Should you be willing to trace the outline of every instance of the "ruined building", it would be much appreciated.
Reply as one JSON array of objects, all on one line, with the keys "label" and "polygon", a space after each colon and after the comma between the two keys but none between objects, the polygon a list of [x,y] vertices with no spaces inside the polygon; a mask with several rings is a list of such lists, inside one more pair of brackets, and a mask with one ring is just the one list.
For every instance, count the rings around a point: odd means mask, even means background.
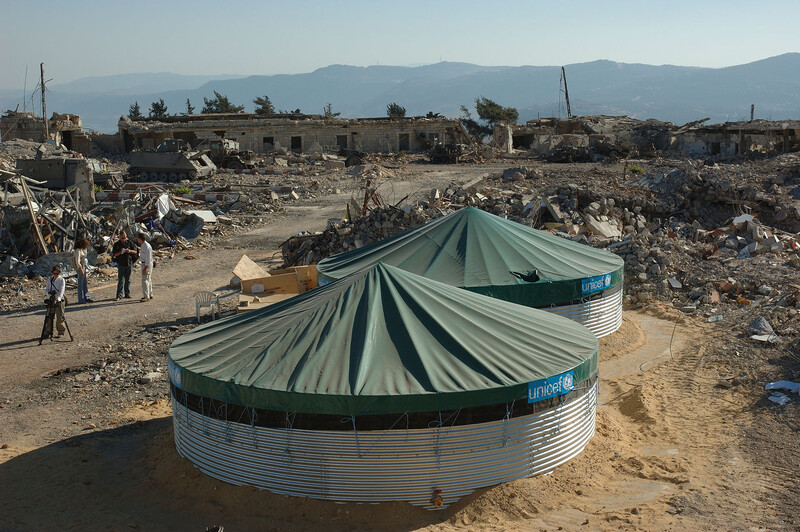
[{"label": "ruined building", "polygon": [[509,153],[514,149],[529,150],[532,154],[551,158],[560,154],[568,155],[576,159],[600,158],[614,154],[622,156],[650,154],[655,151],[675,151],[694,156],[733,156],[757,153],[764,154],[778,154],[800,150],[800,121],[788,121],[776,122],[759,120],[746,122],[733,122],[711,125],[703,125],[708,119],[699,120],[679,127],[671,123],[654,120],[639,120],[623,116],[583,116],[566,118],[544,118],[530,121],[521,125],[502,125],[495,128],[495,142]]},{"label": "ruined building", "polygon": [[28,140],[36,142],[44,142],[48,140],[54,140],[57,145],[63,145],[69,150],[86,154],[90,154],[92,141],[87,134],[83,131],[80,117],[76,115],[54,113],[48,121],[49,139],[45,138],[44,120],[31,113],[22,113],[8,110],[0,119],[0,140],[5,141],[16,139]]},{"label": "ruined building", "polygon": [[420,152],[438,144],[461,144],[470,142],[467,132],[457,120],[444,118],[383,118],[349,119],[297,114],[268,116],[252,114],[199,114],[169,117],[158,120],[149,119],[133,120],[122,116],[119,121],[119,135],[126,151],[154,149],[165,139],[174,138],[196,145],[207,139],[225,138],[237,141],[242,149],[263,153],[283,148],[296,153],[310,153],[324,149],[344,149],[368,152]]}]

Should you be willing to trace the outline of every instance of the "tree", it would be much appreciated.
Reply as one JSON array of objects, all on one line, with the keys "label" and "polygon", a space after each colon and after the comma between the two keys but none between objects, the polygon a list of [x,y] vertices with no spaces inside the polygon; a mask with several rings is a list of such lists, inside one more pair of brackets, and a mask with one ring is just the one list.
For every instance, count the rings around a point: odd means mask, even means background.
[{"label": "tree", "polygon": [[244,106],[238,106],[231,103],[226,95],[222,95],[216,91],[213,91],[215,96],[212,100],[204,97],[204,106],[201,112],[202,114],[221,113],[240,113],[244,111]]},{"label": "tree", "polygon": [[190,99],[188,97],[186,101],[187,113],[185,114],[191,115],[195,109],[195,107],[191,105]]},{"label": "tree", "polygon": [[162,119],[168,116],[167,111],[167,106],[162,98],[158,101],[152,103],[149,110],[149,118]]},{"label": "tree", "polygon": [[323,112],[323,114],[325,118],[334,118],[340,116],[341,113],[337,112],[335,114],[332,110],[332,105],[333,104],[329,103],[324,107]]},{"label": "tree", "polygon": [[440,118],[443,116],[439,113],[438,112],[434,113],[433,111],[429,111],[426,115],[425,118],[431,119]]},{"label": "tree", "polygon": [[516,108],[510,107],[504,107],[491,100],[481,97],[476,100],[476,110],[479,117],[487,122],[489,126],[493,129],[495,125],[499,123],[516,124],[519,114]]},{"label": "tree", "polygon": [[128,117],[134,120],[143,118],[138,101],[137,101],[129,107]]},{"label": "tree", "polygon": [[254,98],[253,102],[255,105],[255,114],[260,115],[271,115],[275,114],[275,107],[271,102],[268,96],[264,95],[266,96]]},{"label": "tree", "polygon": [[387,116],[390,118],[401,118],[405,117],[406,113],[406,109],[395,102],[391,102],[387,107]]},{"label": "tree", "polygon": [[466,130],[470,137],[479,142],[491,134],[492,134],[493,130],[487,126],[480,123],[473,118],[470,111],[466,106],[462,105],[460,108],[462,114],[459,118],[459,120]]},{"label": "tree", "polygon": [[459,120],[470,135],[476,140],[481,141],[493,134],[495,126],[500,123],[515,124],[519,115],[517,109],[512,107],[504,107],[491,100],[484,97],[480,97],[475,99],[475,106],[477,114],[482,123],[473,118],[470,111],[466,106],[462,105],[461,110],[462,114]]}]

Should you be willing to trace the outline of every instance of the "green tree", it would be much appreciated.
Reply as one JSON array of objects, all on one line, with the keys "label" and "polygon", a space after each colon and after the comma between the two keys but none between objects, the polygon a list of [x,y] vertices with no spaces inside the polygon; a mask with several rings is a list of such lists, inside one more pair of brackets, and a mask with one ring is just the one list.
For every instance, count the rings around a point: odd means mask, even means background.
[{"label": "green tree", "polygon": [[323,112],[323,114],[325,118],[334,118],[340,116],[341,113],[337,112],[335,114],[332,110],[332,105],[333,104],[329,103],[324,107]]},{"label": "green tree", "polygon": [[393,102],[387,105],[387,116],[390,118],[401,118],[405,117],[406,113],[406,109],[395,102]]},{"label": "green tree", "polygon": [[215,96],[212,100],[204,97],[204,106],[201,112],[202,114],[221,113],[242,113],[244,110],[244,106],[238,106],[231,103],[226,95],[221,95],[218,91],[213,91]]},{"label": "green tree", "polygon": [[515,124],[518,118],[519,114],[516,108],[510,107],[504,107],[491,100],[484,97],[480,97],[475,99],[475,107],[478,117],[482,122],[475,120],[470,111],[466,106],[462,105],[461,110],[462,114],[459,120],[472,137],[477,140],[482,140],[492,135],[496,125],[502,123]]},{"label": "green tree", "polygon": [[275,114],[275,107],[271,102],[268,96],[264,95],[266,96],[254,98],[253,102],[255,105],[255,114],[260,115],[271,115]]},{"label": "green tree", "polygon": [[137,101],[129,107],[128,117],[134,120],[143,118],[140,107]]},{"label": "green tree", "polygon": [[185,114],[191,115],[195,109],[195,107],[191,105],[190,99],[188,97],[186,101],[187,113]]},{"label": "green tree", "polygon": [[476,100],[476,110],[479,117],[487,122],[493,129],[495,125],[499,123],[516,124],[519,114],[516,108],[510,107],[504,107],[491,100],[481,97]]},{"label": "green tree", "polygon": [[431,119],[440,118],[443,116],[439,113],[438,112],[434,113],[433,111],[429,111],[426,115],[425,118]]},{"label": "green tree", "polygon": [[156,119],[162,119],[168,116],[167,111],[167,106],[162,98],[158,101],[152,103],[149,110],[149,117]]}]

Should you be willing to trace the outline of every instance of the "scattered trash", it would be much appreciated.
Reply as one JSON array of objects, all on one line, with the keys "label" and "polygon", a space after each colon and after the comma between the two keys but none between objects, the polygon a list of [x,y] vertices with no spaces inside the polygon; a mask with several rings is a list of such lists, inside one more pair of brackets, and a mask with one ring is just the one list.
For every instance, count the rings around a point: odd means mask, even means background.
[{"label": "scattered trash", "polygon": [[791,393],[796,393],[800,396],[800,382],[784,381],[775,381],[777,382],[772,382],[765,385],[765,390],[785,390]]},{"label": "scattered trash", "polygon": [[750,322],[747,326],[747,330],[755,334],[771,334],[775,331],[763,316],[758,316]]},{"label": "scattered trash", "polygon": [[790,398],[784,394],[779,392],[775,392],[770,395],[767,399],[779,405],[780,406],[784,406],[790,402]]}]

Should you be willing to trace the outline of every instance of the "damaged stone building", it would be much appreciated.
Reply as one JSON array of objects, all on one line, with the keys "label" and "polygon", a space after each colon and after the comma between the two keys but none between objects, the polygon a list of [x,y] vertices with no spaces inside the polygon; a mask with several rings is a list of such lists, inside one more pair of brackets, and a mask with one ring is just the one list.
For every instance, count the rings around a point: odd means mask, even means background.
[{"label": "damaged stone building", "polygon": [[747,122],[733,122],[711,125],[702,125],[708,118],[680,126],[655,120],[639,120],[623,116],[582,116],[566,118],[544,118],[530,121],[521,125],[503,125],[495,127],[495,142],[509,153],[514,150],[526,150],[537,156],[553,157],[563,153],[581,159],[600,159],[609,155],[645,155],[658,151],[675,151],[694,156],[733,156],[751,153],[776,154],[800,150],[800,121],[787,121],[779,122],[758,120]]},{"label": "damaged stone building", "polygon": [[88,135],[83,131],[81,119],[78,115],[54,113],[48,121],[49,139],[45,138],[44,120],[31,113],[22,113],[8,110],[0,119],[0,140],[5,141],[16,139],[28,140],[36,142],[44,142],[48,140],[54,140],[57,145],[63,145],[69,150],[90,155],[92,141]]},{"label": "damaged stone building", "polygon": [[39,142],[52,141],[58,146],[64,146],[67,150],[89,156],[119,152],[118,134],[104,134],[83,130],[81,119],[79,115],[54,113],[48,121],[48,127],[49,139],[45,134],[44,120],[32,113],[7,110],[0,118],[0,141],[6,141],[17,139]]},{"label": "damaged stone building", "polygon": [[756,120],[747,122],[731,122],[713,125],[700,125],[678,131],[674,134],[672,148],[681,152],[697,156],[733,156],[751,153],[776,154],[800,151],[800,121],[774,121]]},{"label": "damaged stone building", "polygon": [[640,149],[664,150],[670,147],[672,123],[653,120],[642,121],[623,116],[606,116],[598,115],[564,118],[544,118],[528,121],[525,125],[499,126],[495,127],[495,138],[497,143],[509,152],[514,149],[528,150],[536,155],[545,156],[561,150],[583,151],[607,155],[613,151],[629,151],[634,148]]},{"label": "damaged stone building", "polygon": [[154,149],[165,139],[173,138],[183,140],[194,146],[208,139],[227,138],[238,142],[241,149],[261,153],[282,149],[299,153],[309,153],[326,149],[345,149],[366,152],[419,152],[438,144],[462,144],[471,142],[459,120],[444,118],[364,118],[358,119],[328,118],[318,115],[303,115],[299,114],[266,116],[253,114],[201,114],[169,117],[159,120],[147,119],[133,120],[122,116],[119,121],[119,135],[126,151]]}]

